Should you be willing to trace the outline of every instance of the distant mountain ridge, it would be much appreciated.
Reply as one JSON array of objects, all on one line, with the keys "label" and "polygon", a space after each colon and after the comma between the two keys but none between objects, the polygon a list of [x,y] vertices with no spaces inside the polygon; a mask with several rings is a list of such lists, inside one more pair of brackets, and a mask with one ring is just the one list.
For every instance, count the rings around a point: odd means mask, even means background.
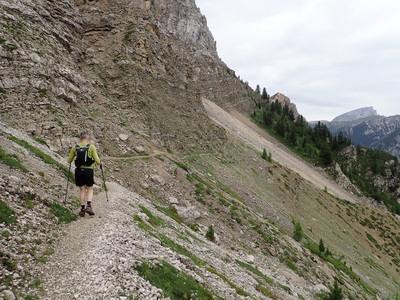
[{"label": "distant mountain ridge", "polygon": [[374,116],[378,115],[376,110],[373,109],[373,107],[363,107],[365,108],[360,108],[343,114],[335,118],[330,122],[335,122],[352,121],[362,119],[367,117]]},{"label": "distant mountain ridge", "polygon": [[391,154],[400,158],[400,115],[387,117],[379,115],[373,107],[365,107],[345,113],[335,118],[330,122],[322,122],[327,125],[332,134],[336,135],[343,131],[344,136],[351,138],[355,145],[360,145],[383,150]]}]

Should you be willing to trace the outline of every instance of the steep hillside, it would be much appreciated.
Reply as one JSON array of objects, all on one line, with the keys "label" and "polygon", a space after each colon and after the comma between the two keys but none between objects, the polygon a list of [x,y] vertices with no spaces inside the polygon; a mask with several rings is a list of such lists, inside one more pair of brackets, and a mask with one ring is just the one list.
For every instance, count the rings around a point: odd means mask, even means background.
[{"label": "steep hillside", "polygon": [[[305,178],[283,159],[293,154],[265,133],[245,124],[259,97],[220,60],[205,20],[193,0],[48,1],[2,0],[1,4],[0,59],[0,298],[47,299],[245,299],[326,299],[340,288],[347,299],[371,299],[392,297],[400,288],[399,218],[389,212],[361,204],[357,197],[339,189],[334,183],[323,188],[312,180],[326,175],[308,164]],[[95,218],[77,219],[77,191],[72,182],[67,185],[68,171],[64,156],[83,128],[92,131],[100,156],[106,165],[107,195],[102,188],[100,172],[96,170]],[[259,145],[248,139],[243,142],[243,131],[254,137],[273,154],[268,160],[262,159]],[[202,99],[207,99],[220,114],[218,122],[203,105]],[[238,130],[223,126],[231,117],[239,125]]]}]

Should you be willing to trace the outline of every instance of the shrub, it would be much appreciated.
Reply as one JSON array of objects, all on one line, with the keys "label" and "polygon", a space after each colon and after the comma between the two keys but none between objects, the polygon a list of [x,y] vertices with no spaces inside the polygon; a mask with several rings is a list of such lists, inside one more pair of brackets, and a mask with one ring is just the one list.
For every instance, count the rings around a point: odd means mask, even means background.
[{"label": "shrub", "polygon": [[1,199],[0,202],[0,223],[13,224],[16,222],[17,217],[15,216],[15,212],[4,202]]},{"label": "shrub", "polygon": [[294,231],[293,238],[298,242],[299,242],[303,239],[304,235],[302,227],[300,222],[298,221],[293,220],[292,222],[294,226]]},{"label": "shrub", "polygon": [[342,300],[344,296],[343,297],[342,288],[339,287],[337,280],[335,280],[333,288],[330,293],[329,298],[329,300]]},{"label": "shrub", "polygon": [[213,242],[214,242],[216,238],[215,237],[215,232],[213,226],[214,225],[210,225],[208,228],[208,229],[205,236],[207,239]]},{"label": "shrub", "polygon": [[325,248],[324,243],[321,237],[319,244],[319,250],[321,254],[325,252]]},{"label": "shrub", "polygon": [[266,149],[264,147],[263,152],[261,156],[264,160],[267,160],[267,155],[268,157]]}]

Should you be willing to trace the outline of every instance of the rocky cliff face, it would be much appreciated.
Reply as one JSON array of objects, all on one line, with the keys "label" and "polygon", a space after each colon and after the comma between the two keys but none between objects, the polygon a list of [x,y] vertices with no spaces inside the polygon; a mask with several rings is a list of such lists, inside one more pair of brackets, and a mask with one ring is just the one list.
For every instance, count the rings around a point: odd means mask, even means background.
[{"label": "rocky cliff face", "polygon": [[[182,149],[189,144],[180,137],[196,137],[190,146],[207,147],[208,141],[212,140],[211,135],[223,140],[223,134],[205,118],[200,100],[201,96],[216,99],[223,105],[247,109],[252,103],[243,97],[249,88],[240,82],[218,57],[214,41],[207,27],[206,21],[193,1],[72,1],[59,1],[55,3],[23,1],[2,1],[2,11],[3,29],[1,33],[1,116],[10,123],[46,140],[58,150],[70,145],[69,137],[83,126],[91,127],[96,135],[101,137],[105,134],[111,136],[123,131],[138,131],[149,135],[160,144],[169,144],[171,148]],[[235,93],[226,95],[225,90],[235,86]],[[104,124],[114,119],[112,128]],[[118,106],[118,111],[111,109]],[[204,139],[199,137],[210,135]]]},{"label": "rocky cliff face", "polygon": [[286,105],[288,106],[289,110],[293,112],[294,118],[297,119],[300,115],[297,110],[297,109],[296,105],[292,102],[291,103],[290,98],[281,93],[277,93],[270,98],[270,101],[272,102],[279,101],[277,102],[281,103],[282,107]]}]

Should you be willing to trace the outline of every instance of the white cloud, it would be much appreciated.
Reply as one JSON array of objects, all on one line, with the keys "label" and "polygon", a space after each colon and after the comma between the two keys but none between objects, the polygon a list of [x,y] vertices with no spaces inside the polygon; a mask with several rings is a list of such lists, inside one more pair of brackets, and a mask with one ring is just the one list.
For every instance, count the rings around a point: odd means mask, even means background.
[{"label": "white cloud", "polygon": [[250,0],[246,1],[230,0],[196,0],[197,4],[206,17],[217,44],[219,55],[240,76],[254,87],[258,84],[265,86],[270,94],[281,92],[287,95],[297,105],[300,112],[308,119],[330,119],[349,110],[372,105],[380,114],[389,115],[400,114],[400,103],[398,99],[400,95],[400,19],[398,15],[400,8],[400,1],[392,0],[308,0],[298,1],[288,0],[274,1]]}]

